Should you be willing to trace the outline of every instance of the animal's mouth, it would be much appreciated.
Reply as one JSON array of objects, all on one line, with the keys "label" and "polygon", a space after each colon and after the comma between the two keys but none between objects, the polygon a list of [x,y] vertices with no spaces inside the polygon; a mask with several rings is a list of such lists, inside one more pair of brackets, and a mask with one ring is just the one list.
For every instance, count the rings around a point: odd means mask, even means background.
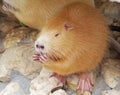
[{"label": "animal's mouth", "polygon": [[4,11],[11,11],[9,10],[15,11],[19,11],[19,10],[8,3],[4,1],[3,2],[3,7],[2,7]]}]

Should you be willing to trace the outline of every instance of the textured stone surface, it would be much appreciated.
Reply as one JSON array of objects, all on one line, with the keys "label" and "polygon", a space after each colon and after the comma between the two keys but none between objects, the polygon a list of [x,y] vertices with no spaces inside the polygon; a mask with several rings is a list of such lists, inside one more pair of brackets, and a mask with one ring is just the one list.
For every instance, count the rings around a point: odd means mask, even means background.
[{"label": "textured stone surface", "polygon": [[3,80],[5,81],[7,79],[13,69],[14,70],[19,71],[20,73],[24,75],[32,78],[35,77],[35,73],[40,72],[41,68],[41,66],[38,62],[34,62],[32,58],[32,57],[34,53],[34,48],[30,45],[21,45],[23,46],[18,46],[7,49],[3,54],[0,59],[0,68],[1,66],[0,73],[0,80],[3,81]]},{"label": "textured stone surface", "polygon": [[8,84],[5,88],[5,89],[0,92],[0,95],[26,95],[22,92],[24,91],[20,91],[20,85],[16,82],[12,82]]},{"label": "textured stone surface", "polygon": [[118,84],[120,81],[120,60],[114,60],[116,59],[111,60],[113,59],[110,59],[106,60],[106,61],[102,67],[102,73],[105,81],[107,85],[111,88],[115,88]]},{"label": "textured stone surface", "polygon": [[68,95],[64,90],[60,89],[61,90],[58,90],[52,93],[49,94],[51,95]]},{"label": "textured stone surface", "polygon": [[0,39],[4,38],[7,34],[11,32],[12,29],[18,26],[18,24],[14,22],[12,22],[6,21],[1,18],[0,17],[1,22],[0,20]]},{"label": "textured stone surface", "polygon": [[51,90],[57,87],[62,86],[62,84],[54,77],[50,77],[52,74],[52,72],[43,68],[39,76],[33,80],[31,82],[30,91],[30,95],[41,95],[39,94],[44,95],[49,95],[50,92],[51,94]]},{"label": "textured stone surface", "polygon": [[120,12],[119,14],[120,10],[120,4],[118,3],[113,2],[115,3],[107,2],[106,2],[100,7],[102,8],[100,8],[102,12],[103,12],[106,17],[114,19],[120,19],[119,16],[120,18]]},{"label": "textured stone surface", "polygon": [[7,68],[5,65],[1,65],[0,63],[1,70],[0,68],[0,81],[5,82],[9,80],[9,76],[11,71],[8,69]]},{"label": "textured stone surface", "polygon": [[120,37],[118,37],[117,40],[120,44]]},{"label": "textured stone surface", "polygon": [[116,2],[120,3],[120,0],[108,0],[112,2]]},{"label": "textured stone surface", "polygon": [[120,95],[120,90],[105,90],[107,91],[103,91],[102,94],[103,95]]},{"label": "textured stone surface", "polygon": [[8,48],[13,46],[17,46],[19,44],[27,43],[34,42],[34,40],[36,37],[37,32],[35,31],[33,31],[29,29],[24,27],[22,27],[14,29],[8,34],[7,35],[5,38],[4,44],[5,48]]}]

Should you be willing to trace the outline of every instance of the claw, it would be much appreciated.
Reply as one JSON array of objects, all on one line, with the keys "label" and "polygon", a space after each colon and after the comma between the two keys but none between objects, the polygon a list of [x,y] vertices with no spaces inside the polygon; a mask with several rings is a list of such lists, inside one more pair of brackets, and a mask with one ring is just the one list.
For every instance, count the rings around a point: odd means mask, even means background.
[{"label": "claw", "polygon": [[78,84],[77,91],[80,90],[82,95],[83,94],[84,94],[85,91],[92,92],[92,88],[94,83],[93,83],[92,79],[89,74],[81,74]]},{"label": "claw", "polygon": [[41,63],[45,63],[47,60],[47,56],[46,55],[34,54],[33,56],[33,60],[36,61],[40,62]]}]

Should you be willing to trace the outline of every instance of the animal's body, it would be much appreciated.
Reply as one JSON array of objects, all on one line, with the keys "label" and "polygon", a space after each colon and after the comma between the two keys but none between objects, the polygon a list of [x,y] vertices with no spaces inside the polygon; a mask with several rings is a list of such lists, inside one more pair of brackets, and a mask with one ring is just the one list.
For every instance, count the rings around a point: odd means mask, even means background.
[{"label": "animal's body", "polygon": [[[57,61],[51,60],[51,63],[49,60],[48,63],[44,64],[46,67],[51,69],[59,74],[66,75],[78,72],[88,72],[95,69],[98,65],[103,57],[106,49],[107,48],[108,32],[108,28],[105,20],[103,16],[99,14],[99,12],[95,9],[89,6],[82,3],[74,3],[64,8],[55,18],[48,22],[48,23],[42,30],[42,31],[38,37],[38,39],[36,42],[36,44],[45,46],[43,50],[38,48],[37,49],[38,53],[40,50],[40,52],[48,54],[48,55],[52,55],[52,50],[55,50],[58,54],[58,57],[57,54],[54,55],[60,59]],[[58,37],[53,36],[58,33]]]},{"label": "animal's body", "polygon": [[65,6],[69,4],[77,1],[81,1],[86,3],[92,6],[94,6],[94,1],[92,0],[3,0],[4,4],[3,9],[4,9],[11,12],[12,13],[22,22],[27,25],[34,28],[41,30],[41,29],[48,20],[50,19],[56,14]]},{"label": "animal's body", "polygon": [[102,59],[104,55],[107,48],[109,29],[108,29],[106,21],[104,17],[94,8],[86,4],[77,2],[76,3],[70,4],[64,7],[54,18],[49,21],[48,22],[42,30],[38,37],[38,38],[35,44],[36,52],[37,50],[38,54],[34,56],[34,59],[44,63],[43,66],[61,75],[68,75],[76,73],[85,74],[83,73],[88,73],[95,69],[98,66]]}]

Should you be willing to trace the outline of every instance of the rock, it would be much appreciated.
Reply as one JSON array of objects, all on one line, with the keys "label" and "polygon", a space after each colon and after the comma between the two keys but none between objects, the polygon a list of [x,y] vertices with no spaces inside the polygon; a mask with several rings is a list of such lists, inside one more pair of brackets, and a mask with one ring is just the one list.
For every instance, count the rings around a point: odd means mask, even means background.
[{"label": "rock", "polygon": [[60,88],[64,85],[62,84],[54,77],[50,77],[52,74],[52,72],[43,68],[39,76],[33,80],[31,82],[30,91],[30,95],[41,95],[39,94],[44,95],[49,95],[53,89],[58,88],[56,87],[60,87]]},{"label": "rock", "polygon": [[8,33],[14,28],[18,26],[18,24],[14,22],[12,22],[6,21],[1,18],[0,17],[0,21],[1,19],[4,20],[0,22],[0,39],[5,37],[7,33]]},{"label": "rock", "polygon": [[119,55],[119,53],[115,50],[112,48],[110,48],[106,54],[105,56],[106,60],[108,58],[114,59],[118,57]]},{"label": "rock", "polygon": [[0,68],[0,81],[5,82],[9,80],[9,76],[11,71],[10,69],[6,69],[5,65],[1,65],[0,63],[1,70]]},{"label": "rock", "polygon": [[37,34],[40,32],[36,30],[33,30],[33,31],[29,33],[30,40],[31,38],[34,42],[37,38]]},{"label": "rock", "polygon": [[19,90],[20,87],[18,83],[14,82],[12,82],[8,84],[5,88],[6,89],[3,89],[0,93],[0,95],[16,95],[16,94]]},{"label": "rock", "polygon": [[77,75],[73,75],[69,76],[67,80],[68,86],[72,89],[76,91],[77,86],[79,78],[79,76]]},{"label": "rock", "polygon": [[43,77],[48,78],[54,73],[52,71],[45,68],[42,68],[42,69],[40,73],[40,77]]},{"label": "rock", "polygon": [[52,93],[49,94],[51,95],[68,95],[64,90],[60,89]]},{"label": "rock", "polygon": [[108,20],[108,24],[111,25],[111,24],[117,26],[115,25],[119,26],[120,24],[119,25],[120,21],[120,3],[112,2],[111,2],[108,0],[95,0],[96,9],[97,7],[99,11],[100,9],[101,14],[102,12],[103,14],[107,19]]},{"label": "rock", "polygon": [[120,44],[120,37],[118,37],[117,40]]},{"label": "rock", "polygon": [[112,2],[116,2],[120,3],[120,0],[108,0]]},{"label": "rock", "polygon": [[18,24],[14,22],[4,21],[4,20],[0,22],[0,30],[6,33],[11,32],[9,31],[16,27],[18,26]]},{"label": "rock", "polygon": [[3,78],[5,78],[9,76],[12,70],[14,70],[18,71],[22,74],[30,78],[32,78],[36,76],[37,75],[33,75],[36,74],[36,73],[41,71],[41,64],[38,63],[40,62],[34,62],[32,58],[33,54],[35,53],[34,48],[30,45],[19,45],[21,46],[17,46],[7,49],[6,50],[3,54],[0,59],[0,79],[1,79],[0,81],[3,81]]},{"label": "rock", "polygon": [[85,92],[84,95],[91,95],[91,93],[89,92]]},{"label": "rock", "polygon": [[120,19],[113,19],[113,21],[112,25],[117,26],[119,27],[120,25]]},{"label": "rock", "polygon": [[96,7],[99,9],[103,3],[103,0],[94,0],[95,4],[95,8]]},{"label": "rock", "polygon": [[109,59],[105,61],[103,66],[102,67],[102,74],[107,85],[111,88],[115,88],[119,82],[120,78],[120,60],[115,59],[117,60],[113,59]]},{"label": "rock", "polygon": [[19,44],[26,44],[27,43],[28,44],[32,42],[34,43],[35,39],[37,35],[38,31],[33,30],[25,27],[20,27],[15,29],[14,29],[8,34],[7,35],[5,39],[4,44],[5,48],[14,47],[12,46],[17,46]]},{"label": "rock", "polygon": [[107,1],[109,2],[105,2],[100,8],[100,9],[105,16],[109,18],[116,19],[120,20],[119,16],[120,18],[120,4],[115,2],[112,2],[114,3]]},{"label": "rock", "polygon": [[[49,95],[49,93],[51,93],[50,95],[68,95],[63,89],[61,92],[61,89],[63,85],[63,84],[58,81],[55,77],[50,77],[53,73],[52,71],[46,70],[44,67],[41,71],[39,76],[33,80],[31,81],[30,92],[31,92],[30,95],[39,95],[40,92],[42,95]],[[75,74],[70,76],[69,76],[67,80],[67,83],[69,88],[74,90],[76,91],[77,84],[79,79],[79,75]],[[91,95],[91,93],[87,92],[86,91],[84,95]],[[95,81],[95,77],[92,72],[91,75]],[[80,92],[77,92],[77,95],[80,95]],[[65,94],[60,94],[63,93]]]},{"label": "rock", "polygon": [[20,27],[20,28],[13,29],[9,34],[8,33],[5,39],[4,44],[5,48],[14,47],[12,46],[17,46],[18,44],[19,43],[25,38],[27,34],[30,30],[29,29],[24,27]]},{"label": "rock", "polygon": [[120,95],[120,90],[116,90],[112,89],[114,90],[107,90],[102,92],[102,95]]},{"label": "rock", "polygon": [[116,38],[120,37],[120,32],[116,31],[113,31],[112,33],[114,37],[115,38]]},{"label": "rock", "polygon": [[0,13],[2,10],[2,5],[0,1]]}]

